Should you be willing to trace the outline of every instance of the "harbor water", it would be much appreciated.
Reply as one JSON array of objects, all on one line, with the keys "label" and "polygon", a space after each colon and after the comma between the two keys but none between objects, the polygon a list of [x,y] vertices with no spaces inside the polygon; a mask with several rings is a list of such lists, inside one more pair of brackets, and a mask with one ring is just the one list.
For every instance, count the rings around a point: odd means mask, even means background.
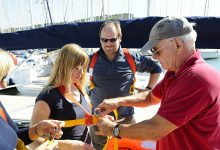
[{"label": "harbor water", "polygon": [[207,59],[206,61],[220,72],[220,57],[213,59]]}]

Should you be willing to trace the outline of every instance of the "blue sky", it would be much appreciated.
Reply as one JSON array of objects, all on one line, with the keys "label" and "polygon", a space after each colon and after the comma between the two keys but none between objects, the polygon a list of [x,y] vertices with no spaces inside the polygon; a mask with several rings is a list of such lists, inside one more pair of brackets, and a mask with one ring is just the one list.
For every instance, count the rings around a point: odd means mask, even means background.
[{"label": "blue sky", "polygon": [[[108,15],[120,13],[126,13],[130,12],[136,17],[158,16],[178,15],[185,16],[219,16],[220,14],[219,10],[220,2],[219,0],[103,0],[104,4],[102,4],[102,0],[48,0],[52,16],[53,22],[60,22],[65,20],[69,22],[75,20],[83,18],[95,16],[99,16],[104,13],[104,14]],[[26,26],[28,25],[49,22],[49,16],[47,11],[46,4],[43,0],[0,0],[0,28]],[[208,7],[209,7],[205,13],[205,2],[208,2]],[[148,8],[148,4],[150,4],[149,11]]]}]

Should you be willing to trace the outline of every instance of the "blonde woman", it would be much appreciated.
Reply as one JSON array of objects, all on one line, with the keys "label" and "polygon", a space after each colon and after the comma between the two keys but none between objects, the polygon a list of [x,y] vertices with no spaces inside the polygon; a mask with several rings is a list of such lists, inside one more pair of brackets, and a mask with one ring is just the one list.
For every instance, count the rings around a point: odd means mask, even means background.
[{"label": "blonde woman", "polygon": [[[62,135],[62,131],[60,129],[64,124],[63,122],[52,120],[47,120],[41,121],[38,123],[28,128],[20,129],[16,126],[0,101],[0,148],[6,150],[11,150],[16,148],[18,142],[18,138],[22,140],[24,144],[28,144],[39,137],[39,135],[45,135],[49,134],[54,137],[59,137]],[[8,52],[6,52],[0,49],[0,81],[3,81],[5,76],[7,76],[8,73],[13,63],[13,62]],[[38,147],[37,149],[43,149],[48,150],[57,149],[58,145],[55,141],[54,143],[50,145],[46,145],[44,144]],[[59,129],[54,132],[54,128]]]},{"label": "blonde woman", "polygon": [[1,78],[0,83],[0,89],[6,88],[7,86],[6,81],[5,83],[5,79],[10,69],[13,64],[13,62],[9,54],[9,53],[6,52],[0,49],[0,68],[1,66],[0,71],[0,80]]},{"label": "blonde woman", "polygon": [[[85,81],[86,71],[89,59],[85,51],[79,46],[75,44],[67,44],[61,48],[53,66],[52,72],[47,85],[38,96],[36,99],[36,103],[32,115],[31,124],[34,124],[42,120],[48,119],[65,120],[73,120],[87,117],[91,112],[89,105],[89,101],[88,97],[85,93],[84,87],[85,85]],[[61,139],[65,140],[70,139],[67,141],[58,141],[59,145],[59,148],[62,148],[63,144],[67,143],[77,150],[84,149],[93,149],[88,145],[91,143],[90,138],[87,127],[82,125],[71,127],[63,128],[63,135]],[[72,96],[74,99],[68,98],[68,94]]]}]

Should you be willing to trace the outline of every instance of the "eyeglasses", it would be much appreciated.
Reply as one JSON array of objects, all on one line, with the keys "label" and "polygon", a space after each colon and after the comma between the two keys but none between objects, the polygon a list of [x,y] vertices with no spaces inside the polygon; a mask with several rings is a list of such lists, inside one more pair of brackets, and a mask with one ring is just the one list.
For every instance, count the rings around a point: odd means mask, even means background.
[{"label": "eyeglasses", "polygon": [[101,38],[101,41],[105,43],[109,42],[108,41],[112,43],[116,42],[118,38],[110,38],[112,39]]},{"label": "eyeglasses", "polygon": [[160,48],[156,50],[155,48],[150,49],[150,51],[151,51],[153,56],[157,55],[158,57],[160,54],[160,50],[169,44],[169,42],[173,41],[173,39],[171,39],[161,47]]}]

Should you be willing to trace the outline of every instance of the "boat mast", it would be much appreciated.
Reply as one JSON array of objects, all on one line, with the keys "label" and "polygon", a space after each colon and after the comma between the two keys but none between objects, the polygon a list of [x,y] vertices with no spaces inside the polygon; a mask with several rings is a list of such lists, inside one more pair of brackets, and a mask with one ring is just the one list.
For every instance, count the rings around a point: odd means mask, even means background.
[{"label": "boat mast", "polygon": [[34,27],[33,23],[32,10],[32,5],[30,0],[29,1],[29,5],[30,11],[29,9],[30,16],[31,26],[32,30]]},{"label": "boat mast", "polygon": [[49,5],[48,0],[45,0],[47,5],[47,8],[49,15],[51,23],[52,26],[53,24],[53,23],[51,15],[50,9]]},{"label": "boat mast", "polygon": [[[68,21],[66,20],[67,12],[69,4],[69,1],[67,1],[65,10],[64,15],[64,22]],[[64,6],[64,1],[63,4]]]},{"label": "boat mast", "polygon": [[131,0],[128,0],[128,19],[131,19],[130,8],[130,3],[129,5],[130,1]]},{"label": "boat mast", "polygon": [[150,16],[150,10],[151,0],[148,0],[147,3],[147,16]]},{"label": "boat mast", "polygon": [[94,21],[93,14],[93,0],[91,0],[91,21]]},{"label": "boat mast", "polygon": [[101,15],[101,20],[105,20],[104,5],[104,0],[102,0],[102,4]]},{"label": "boat mast", "polygon": [[206,0],[205,3],[204,14],[202,15],[207,16],[208,16],[209,6],[209,0]]}]

